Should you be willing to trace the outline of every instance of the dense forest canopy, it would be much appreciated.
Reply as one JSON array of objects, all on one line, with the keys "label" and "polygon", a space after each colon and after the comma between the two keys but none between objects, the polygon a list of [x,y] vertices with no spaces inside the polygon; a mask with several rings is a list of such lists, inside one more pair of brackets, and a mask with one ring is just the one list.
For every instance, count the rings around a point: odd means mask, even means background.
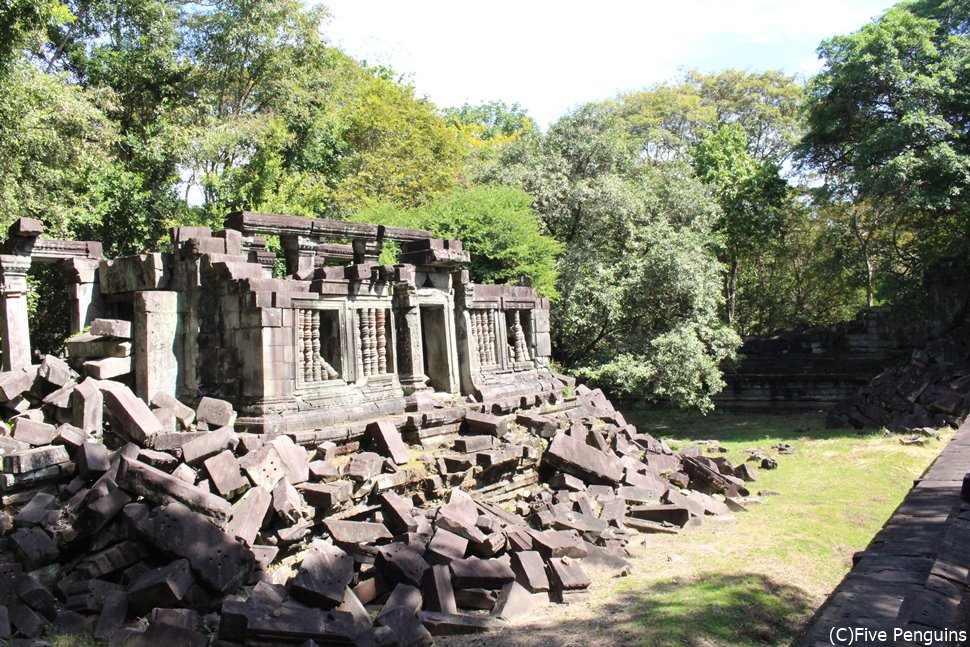
[{"label": "dense forest canopy", "polygon": [[[964,1],[934,0],[902,2],[854,33],[825,40],[818,50],[823,69],[809,80],[775,71],[688,71],[666,82],[578,107],[543,132],[523,107],[500,102],[438,108],[391,70],[358,62],[326,41],[326,8],[296,0],[1,0],[0,16],[0,225],[22,216],[41,218],[52,236],[101,239],[109,256],[166,247],[167,228],[179,224],[219,224],[230,210],[247,209],[415,226],[467,242],[475,281],[528,282],[554,301],[554,355],[563,367],[615,392],[707,409],[722,386],[721,369],[735,356],[742,335],[845,320],[861,308],[910,299],[940,260],[966,262],[970,239],[970,14]],[[38,275],[38,292],[50,282]]]}]

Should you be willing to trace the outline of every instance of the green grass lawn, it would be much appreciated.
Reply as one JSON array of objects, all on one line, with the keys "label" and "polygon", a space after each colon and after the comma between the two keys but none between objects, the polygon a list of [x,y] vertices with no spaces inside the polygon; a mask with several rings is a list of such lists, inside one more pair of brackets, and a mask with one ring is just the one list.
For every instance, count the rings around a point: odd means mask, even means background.
[{"label": "green grass lawn", "polygon": [[883,437],[881,433],[858,435],[852,430],[825,430],[821,414],[786,416],[713,414],[705,417],[667,412],[652,412],[626,416],[642,431],[670,439],[672,445],[683,447],[696,439],[717,439],[729,452],[725,455],[734,462],[744,461],[750,448],[760,448],[775,456],[770,446],[786,442],[795,447],[795,454],[778,456],[778,470],[761,471],[751,491],[772,490],[781,493],[731,519],[706,518],[704,527],[675,536],[650,535],[637,551],[632,575],[616,579],[594,574],[591,604],[565,606],[541,605],[531,618],[508,631],[474,640],[470,644],[495,645],[543,645],[746,646],[787,645],[805,626],[813,614],[850,568],[853,554],[866,546],[952,434],[922,447],[901,445],[898,436]]}]

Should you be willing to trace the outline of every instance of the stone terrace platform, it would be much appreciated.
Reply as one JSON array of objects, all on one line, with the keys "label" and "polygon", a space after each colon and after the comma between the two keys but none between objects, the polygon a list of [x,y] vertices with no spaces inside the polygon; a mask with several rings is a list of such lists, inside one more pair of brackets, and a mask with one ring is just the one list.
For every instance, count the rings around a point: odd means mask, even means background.
[{"label": "stone terrace platform", "polygon": [[[915,484],[902,503],[865,550],[855,556],[854,567],[820,610],[799,645],[809,647],[829,646],[831,627],[858,627],[887,631],[890,640],[853,640],[852,645],[907,645],[916,643],[892,640],[894,628],[919,631],[958,630],[967,628],[968,576],[970,569],[970,505],[961,500],[962,479],[970,469],[970,425],[964,424],[926,472]],[[952,640],[933,640],[935,646],[967,644]],[[835,645],[850,643],[836,640]]]}]

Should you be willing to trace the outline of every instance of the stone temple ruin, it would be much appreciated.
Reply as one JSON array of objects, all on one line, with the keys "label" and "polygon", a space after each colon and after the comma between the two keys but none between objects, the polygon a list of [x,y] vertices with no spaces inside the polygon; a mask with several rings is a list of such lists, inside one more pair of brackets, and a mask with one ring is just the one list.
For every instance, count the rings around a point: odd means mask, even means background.
[{"label": "stone temple ruin", "polygon": [[[628,551],[646,533],[676,533],[709,515],[743,510],[755,468],[705,456],[697,446],[674,452],[663,442],[630,426],[603,395],[550,370],[549,302],[525,286],[473,284],[462,266],[470,260],[460,241],[435,239],[430,232],[290,216],[237,212],[215,233],[204,227],[176,227],[170,233],[172,251],[105,260],[100,243],[46,239],[37,220],[15,222],[0,252],[2,366],[0,407],[10,424],[0,427],[2,509],[0,513],[0,639],[78,632],[123,645],[185,644],[427,645],[434,635],[484,631],[513,620],[542,599],[565,603],[582,598],[591,580],[584,568],[626,574]],[[28,310],[27,271],[40,263],[59,263],[67,279],[71,329],[64,357],[32,355]],[[265,235],[278,236],[285,256],[286,278],[273,278],[278,256],[266,246]],[[399,264],[383,266],[377,260],[386,243],[399,246]]]}]

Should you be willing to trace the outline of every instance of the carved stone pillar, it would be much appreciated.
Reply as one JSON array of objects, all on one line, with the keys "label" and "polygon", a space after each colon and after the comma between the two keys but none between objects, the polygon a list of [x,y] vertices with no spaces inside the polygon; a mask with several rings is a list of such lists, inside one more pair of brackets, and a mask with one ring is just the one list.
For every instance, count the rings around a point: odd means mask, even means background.
[{"label": "carved stone pillar", "polygon": [[0,347],[2,347],[2,370],[7,371],[28,367],[32,364],[28,318],[27,295],[27,275],[31,261],[30,256],[7,255],[0,255]]},{"label": "carved stone pillar", "polygon": [[395,286],[394,301],[397,341],[397,365],[399,381],[406,395],[428,388],[428,377],[423,373],[424,362],[420,313],[415,285],[399,284]]},{"label": "carved stone pillar", "polygon": [[65,260],[63,264],[64,273],[68,282],[68,290],[71,297],[70,310],[70,333],[74,334],[79,332],[90,324],[92,320],[101,316],[103,312],[103,303],[98,280],[98,270],[99,260],[77,258]]},{"label": "carved stone pillar", "polygon": [[309,278],[314,270],[319,241],[315,238],[293,235],[280,236],[281,243],[285,253],[287,268],[287,272],[292,275]]}]

